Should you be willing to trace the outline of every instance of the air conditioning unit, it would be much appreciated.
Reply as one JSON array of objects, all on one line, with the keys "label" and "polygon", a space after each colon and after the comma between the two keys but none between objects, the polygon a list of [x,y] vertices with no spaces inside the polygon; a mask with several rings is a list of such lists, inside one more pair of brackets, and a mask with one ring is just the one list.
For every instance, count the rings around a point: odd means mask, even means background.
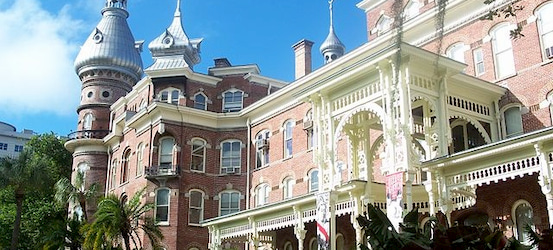
[{"label": "air conditioning unit", "polygon": [[258,150],[261,149],[267,148],[269,147],[269,143],[268,139],[261,139],[256,141],[256,146]]},{"label": "air conditioning unit", "polygon": [[552,59],[553,57],[553,47],[549,47],[545,49],[546,56],[548,59]]},{"label": "air conditioning unit", "polygon": [[229,168],[224,168],[224,172],[227,174],[231,174],[235,172],[234,169],[235,171],[235,169],[231,167]]},{"label": "air conditioning unit", "polygon": [[304,120],[303,122],[303,126],[304,130],[307,130],[312,128],[313,126],[313,121],[311,120]]}]

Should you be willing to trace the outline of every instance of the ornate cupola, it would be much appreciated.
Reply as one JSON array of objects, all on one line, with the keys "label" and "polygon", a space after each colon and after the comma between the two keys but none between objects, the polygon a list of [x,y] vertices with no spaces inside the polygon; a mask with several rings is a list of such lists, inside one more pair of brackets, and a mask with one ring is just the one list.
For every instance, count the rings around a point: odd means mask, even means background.
[{"label": "ornate cupola", "polygon": [[200,46],[203,38],[193,39],[189,39],[184,30],[181,19],[180,0],[177,0],[177,5],[172,23],[163,33],[152,41],[148,46],[148,47],[152,54],[154,62],[151,66],[146,69],[148,71],[152,70],[169,69],[182,68],[187,67],[191,69],[200,62]]},{"label": "ornate cupola", "polygon": [[321,44],[320,49],[321,54],[323,55],[325,64],[337,59],[342,56],[345,52],[345,47],[336,35],[334,31],[333,22],[333,0],[329,0],[330,24],[329,33],[324,42]]},{"label": "ornate cupola", "polygon": [[79,53],[75,61],[75,69],[78,75],[82,78],[82,74],[90,70],[105,69],[123,73],[133,78],[134,82],[138,81],[142,76],[142,61],[140,55],[142,42],[136,43],[127,22],[129,14],[127,11],[127,0],[106,0],[105,6],[102,10],[102,19],[86,40]]}]

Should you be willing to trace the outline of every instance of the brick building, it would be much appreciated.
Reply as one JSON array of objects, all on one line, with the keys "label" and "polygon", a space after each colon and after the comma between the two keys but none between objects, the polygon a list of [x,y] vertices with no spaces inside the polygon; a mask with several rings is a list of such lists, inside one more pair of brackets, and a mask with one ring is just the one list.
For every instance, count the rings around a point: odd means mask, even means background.
[{"label": "brick building", "polygon": [[[178,5],[171,25],[148,45],[155,62],[143,70],[139,54],[143,44],[135,43],[127,23],[126,1],[109,0],[102,12],[103,18],[87,40],[75,62],[77,72],[83,84],[77,130],[65,146],[74,153],[74,171],[85,171],[87,183],[101,182],[107,192],[131,194],[144,186],[149,191],[144,200],[156,203],[155,216],[164,233],[166,249],[270,248],[291,250],[317,249],[317,227],[328,232],[330,249],[351,249],[364,240],[362,230],[355,220],[367,202],[384,209],[392,219],[406,209],[419,208],[422,223],[431,215],[442,215],[450,221],[470,225],[478,224],[501,225],[506,235],[525,240],[521,227],[528,222],[538,229],[549,227],[553,221],[552,167],[553,149],[551,124],[553,48],[553,1],[519,1],[524,8],[514,17],[479,20],[491,10],[500,9],[513,1],[497,0],[489,6],[479,1],[450,0],[446,1],[411,0],[400,1],[364,0],[356,5],[367,14],[368,43],[348,53],[334,32],[331,15],[329,34],[320,49],[326,65],[311,71],[312,42],[303,40],[295,44],[296,81],[288,83],[262,76],[256,65],[233,65],[225,58],[216,59],[207,74],[195,73],[192,67],[199,62],[200,39],[190,39],[183,30]],[[511,40],[510,29],[522,27],[523,37]],[[401,182],[393,195],[390,188],[392,177]]]}]

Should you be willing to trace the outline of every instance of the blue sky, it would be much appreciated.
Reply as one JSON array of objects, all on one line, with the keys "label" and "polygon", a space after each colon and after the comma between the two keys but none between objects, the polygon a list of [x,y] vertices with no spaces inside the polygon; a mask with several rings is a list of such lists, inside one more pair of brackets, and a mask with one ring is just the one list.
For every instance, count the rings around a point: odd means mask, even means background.
[{"label": "blue sky", "polygon": [[[100,12],[105,0],[0,0],[0,69],[0,107],[0,120],[16,126],[18,131],[28,128],[39,133],[52,132],[65,136],[77,127],[76,108],[79,102],[80,84],[73,67],[73,61],[80,47],[101,18]],[[256,64],[260,67],[262,75],[286,81],[294,81],[294,57],[291,45],[304,38],[315,42],[313,53],[313,68],[318,68],[323,64],[318,48],[329,32],[328,0],[182,0],[181,8],[184,28],[190,38],[204,37],[201,49],[202,62],[194,67],[195,72],[205,73],[213,64],[213,58],[227,57],[233,65]],[[147,44],[162,33],[171,23],[177,0],[128,0],[129,24],[136,40],[145,40],[145,49],[142,54],[144,65],[149,66],[152,62],[150,53],[147,49]],[[336,33],[345,45],[348,52],[358,47],[367,41],[364,12],[355,6],[361,0],[334,0],[334,24]]]}]

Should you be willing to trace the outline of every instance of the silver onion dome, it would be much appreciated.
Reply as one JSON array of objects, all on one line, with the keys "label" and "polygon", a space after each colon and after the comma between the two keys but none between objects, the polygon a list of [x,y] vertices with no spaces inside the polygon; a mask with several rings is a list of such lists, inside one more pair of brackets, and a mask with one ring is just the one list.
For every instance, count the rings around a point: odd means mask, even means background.
[{"label": "silver onion dome", "polygon": [[330,62],[344,55],[345,51],[345,47],[343,43],[338,38],[334,31],[333,22],[333,9],[332,5],[334,0],[330,0],[329,3],[330,20],[330,24],[329,33],[324,42],[321,44],[320,49],[321,54],[323,55],[325,64]]},{"label": "silver onion dome", "polygon": [[200,52],[200,45],[203,39],[189,39],[184,30],[181,19],[180,0],[177,0],[177,5],[173,20],[170,26],[159,36],[149,43],[148,47],[152,54],[155,63],[146,70],[165,69],[179,67],[192,67],[201,61]]},{"label": "silver onion dome", "polygon": [[102,19],[86,40],[74,62],[75,69],[78,75],[86,71],[94,69],[109,69],[118,71],[126,74],[139,80],[142,76],[143,68],[142,60],[139,53],[140,48],[136,44],[133,36],[126,20],[129,15],[126,9],[126,0],[106,0],[106,5],[102,10]]}]

